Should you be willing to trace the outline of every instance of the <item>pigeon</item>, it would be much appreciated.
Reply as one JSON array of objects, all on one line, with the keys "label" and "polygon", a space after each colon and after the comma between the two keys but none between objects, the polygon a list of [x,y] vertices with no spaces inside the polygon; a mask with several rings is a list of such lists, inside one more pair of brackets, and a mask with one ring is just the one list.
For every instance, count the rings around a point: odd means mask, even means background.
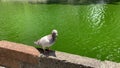
[{"label": "pigeon", "polygon": [[38,40],[39,41],[34,42],[35,44],[41,46],[44,52],[45,52],[45,49],[48,48],[49,50],[49,47],[53,45],[55,42],[57,38],[58,34],[57,30],[53,29],[55,30],[52,30],[52,33],[43,37]]}]

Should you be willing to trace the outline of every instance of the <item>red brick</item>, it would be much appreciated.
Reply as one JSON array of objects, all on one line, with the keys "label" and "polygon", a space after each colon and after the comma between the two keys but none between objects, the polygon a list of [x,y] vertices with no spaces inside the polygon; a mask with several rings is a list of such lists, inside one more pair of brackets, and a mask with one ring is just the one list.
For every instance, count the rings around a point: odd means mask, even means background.
[{"label": "red brick", "polygon": [[34,64],[38,63],[39,62],[38,58],[39,60],[39,54],[40,54],[38,50],[35,48],[31,46],[29,46],[22,44],[15,43],[6,41],[0,41],[0,57],[7,57],[6,59],[7,61],[7,58],[8,58],[21,61]]},{"label": "red brick", "polygon": [[20,62],[16,60],[4,57],[0,57],[0,64],[6,67],[11,68],[20,68],[21,66],[20,67]]}]

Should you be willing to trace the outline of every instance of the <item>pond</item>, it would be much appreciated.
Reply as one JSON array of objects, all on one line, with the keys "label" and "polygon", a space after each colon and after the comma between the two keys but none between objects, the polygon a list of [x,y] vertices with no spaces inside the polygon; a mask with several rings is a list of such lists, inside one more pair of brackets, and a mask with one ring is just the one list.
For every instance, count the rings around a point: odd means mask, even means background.
[{"label": "pond", "polygon": [[80,5],[60,4],[36,4],[24,3],[4,2],[0,2],[0,40],[7,40],[20,43],[26,44],[28,45],[37,47],[33,42],[37,40],[43,36],[51,33],[52,29],[57,29],[59,34],[56,43],[50,48],[53,50],[55,50],[70,53],[88,57],[95,58],[102,60],[108,60],[118,62],[120,62],[120,3],[116,4],[92,4]]}]

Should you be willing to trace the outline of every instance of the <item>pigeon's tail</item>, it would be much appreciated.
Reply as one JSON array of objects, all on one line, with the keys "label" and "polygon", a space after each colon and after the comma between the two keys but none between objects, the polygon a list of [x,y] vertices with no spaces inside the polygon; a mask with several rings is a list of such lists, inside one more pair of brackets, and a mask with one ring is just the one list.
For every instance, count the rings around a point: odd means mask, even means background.
[{"label": "pigeon's tail", "polygon": [[38,42],[34,42],[34,44],[39,45],[41,44],[37,41]]},{"label": "pigeon's tail", "polygon": [[34,44],[38,45],[37,41],[36,43],[35,41]]}]

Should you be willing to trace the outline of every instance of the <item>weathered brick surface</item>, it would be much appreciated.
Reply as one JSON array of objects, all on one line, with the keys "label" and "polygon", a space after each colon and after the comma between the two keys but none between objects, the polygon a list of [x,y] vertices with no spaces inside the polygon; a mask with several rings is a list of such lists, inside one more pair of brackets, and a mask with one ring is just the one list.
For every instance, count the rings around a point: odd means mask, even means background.
[{"label": "weathered brick surface", "polygon": [[8,68],[20,68],[21,66],[20,62],[16,60],[9,58],[4,57],[0,57],[0,64],[7,67]]},{"label": "weathered brick surface", "polygon": [[6,57],[7,60],[7,58],[17,60],[19,61],[20,59],[20,61],[29,63],[36,64],[40,61],[38,61],[39,57],[38,59],[39,55],[39,51],[37,50],[35,50],[37,49],[31,46],[28,46],[23,44],[19,44],[11,42],[5,41],[0,41],[0,57]]},{"label": "weathered brick surface", "polygon": [[118,63],[107,61],[102,61],[86,57],[70,54],[62,52],[54,51],[49,51],[49,53],[43,54],[43,50],[42,49],[38,49],[38,51],[36,48],[29,46],[21,44],[14,43],[6,41],[0,41],[0,65],[2,65],[8,68],[120,68],[120,63]]}]

